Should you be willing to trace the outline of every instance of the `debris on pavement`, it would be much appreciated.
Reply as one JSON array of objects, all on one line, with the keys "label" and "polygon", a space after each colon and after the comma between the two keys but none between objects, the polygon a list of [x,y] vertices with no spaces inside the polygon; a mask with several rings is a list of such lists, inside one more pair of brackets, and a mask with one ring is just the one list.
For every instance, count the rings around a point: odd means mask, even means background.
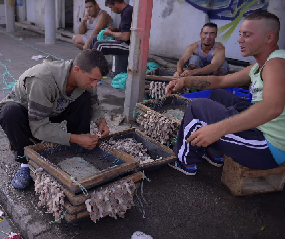
[{"label": "debris on pavement", "polygon": [[45,57],[41,55],[35,56],[33,55],[31,59],[35,60],[36,61],[37,61],[42,58],[46,58]]},{"label": "debris on pavement", "polygon": [[134,232],[134,233],[131,238],[132,239],[153,239],[153,237],[151,237],[151,236],[139,231],[138,231]]}]

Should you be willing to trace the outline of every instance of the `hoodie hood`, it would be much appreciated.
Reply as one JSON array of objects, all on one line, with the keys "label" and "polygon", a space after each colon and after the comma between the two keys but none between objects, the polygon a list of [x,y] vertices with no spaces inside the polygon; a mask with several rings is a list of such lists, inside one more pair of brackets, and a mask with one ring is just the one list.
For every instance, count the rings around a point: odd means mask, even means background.
[{"label": "hoodie hood", "polygon": [[59,90],[63,96],[66,96],[66,89],[67,79],[69,75],[70,70],[72,66],[73,61],[55,61],[51,62],[44,62],[43,65],[45,65],[49,70],[52,74],[57,85]]}]

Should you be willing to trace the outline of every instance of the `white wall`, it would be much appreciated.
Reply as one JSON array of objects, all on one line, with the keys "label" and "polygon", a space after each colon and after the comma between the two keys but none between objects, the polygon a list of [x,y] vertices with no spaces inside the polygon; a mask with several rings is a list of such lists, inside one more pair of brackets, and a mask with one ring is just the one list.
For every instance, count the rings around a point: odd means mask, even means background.
[{"label": "white wall", "polygon": [[41,28],[44,28],[45,26],[45,0],[34,0],[35,2],[35,25]]},{"label": "white wall", "polygon": [[281,49],[285,49],[285,1],[279,0],[270,0],[269,2],[268,11],[274,14],[279,17],[280,23],[280,29],[279,40],[278,44]]},{"label": "white wall", "polygon": [[153,0],[153,6],[150,37],[150,54],[154,54],[159,56],[172,57],[179,58],[184,52],[187,46],[194,42],[199,40],[199,35],[201,28],[205,23],[206,14],[196,9],[189,4],[184,1],[168,0]]},{"label": "white wall", "polygon": [[0,4],[0,24],[6,24],[5,8],[5,4]]}]

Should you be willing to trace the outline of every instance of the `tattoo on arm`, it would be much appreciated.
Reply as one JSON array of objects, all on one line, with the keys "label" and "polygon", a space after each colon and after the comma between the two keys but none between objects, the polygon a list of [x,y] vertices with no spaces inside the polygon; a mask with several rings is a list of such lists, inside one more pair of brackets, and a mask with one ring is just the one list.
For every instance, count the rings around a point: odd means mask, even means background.
[{"label": "tattoo on arm", "polygon": [[194,88],[199,90],[203,90],[207,88],[211,85],[211,82],[210,82],[206,80],[200,80],[192,79],[190,83],[190,88]]}]

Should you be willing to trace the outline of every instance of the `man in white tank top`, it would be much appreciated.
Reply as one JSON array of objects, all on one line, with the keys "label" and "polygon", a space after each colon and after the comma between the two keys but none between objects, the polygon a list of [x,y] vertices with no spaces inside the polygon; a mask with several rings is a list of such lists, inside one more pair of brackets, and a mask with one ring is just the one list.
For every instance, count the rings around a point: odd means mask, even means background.
[{"label": "man in white tank top", "polygon": [[87,12],[84,16],[82,20],[78,30],[79,34],[75,34],[73,37],[72,41],[75,46],[82,50],[88,49],[90,42],[94,35],[98,34],[100,31],[109,26],[110,26],[113,21],[111,17],[106,11],[102,10],[101,10],[99,6],[95,0],[86,0],[85,3],[85,7]]}]

